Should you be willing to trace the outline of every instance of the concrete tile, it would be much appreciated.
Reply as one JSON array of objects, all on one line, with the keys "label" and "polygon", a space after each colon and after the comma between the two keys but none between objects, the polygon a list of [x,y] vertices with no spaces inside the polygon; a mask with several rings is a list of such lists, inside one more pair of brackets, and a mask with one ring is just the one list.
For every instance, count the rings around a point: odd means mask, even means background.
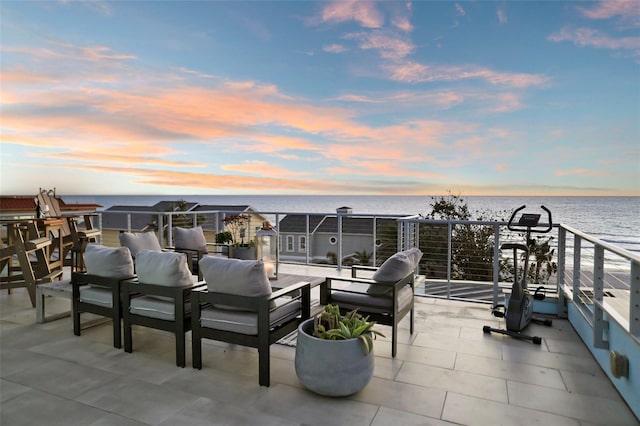
[{"label": "concrete tile", "polygon": [[103,418],[105,414],[103,411],[72,400],[36,390],[31,390],[11,400],[7,403],[3,403],[0,413],[0,424],[15,426],[31,426],[40,424],[50,426],[80,426],[91,425]]},{"label": "concrete tile", "polygon": [[545,337],[545,342],[548,347],[550,352],[576,356],[580,357],[584,357],[591,356],[591,354],[587,348],[581,340],[573,341],[568,341],[565,339],[553,339]]},{"label": "concrete tile", "polygon": [[534,365],[556,369],[583,373],[595,375],[602,375],[604,374],[598,364],[591,356],[585,357],[580,357],[558,353],[554,353],[538,350],[533,347],[525,349],[506,346],[503,347],[503,358],[509,361]]},{"label": "concrete tile", "polygon": [[518,407],[494,401],[449,392],[446,399],[442,419],[453,423],[471,426],[503,425],[507,426],[516,425],[520,426],[535,425],[574,426],[580,425],[577,420],[534,410]]},{"label": "concrete tile", "polygon": [[415,384],[421,386],[444,390],[448,392],[455,392],[471,396],[489,399],[506,403],[507,401],[507,389],[505,380],[471,373],[405,362],[401,368],[396,378],[396,381]]},{"label": "concrete tile", "polygon": [[[420,333],[414,342],[414,346],[451,351],[501,359],[502,357],[502,346],[500,342],[493,341],[492,339],[474,340],[467,340],[449,336],[430,335],[426,333]],[[482,332],[481,326],[478,332]]]},{"label": "concrete tile", "polygon": [[[368,385],[361,391],[350,397],[350,399],[368,403],[406,412],[430,417],[439,418],[442,411],[446,393],[444,390],[423,387],[415,385],[376,378],[374,377]],[[412,395],[408,399],[407,395]]]},{"label": "concrete tile", "polygon": [[[416,344],[412,345],[407,345],[399,344],[396,360],[406,361],[445,368],[453,368],[456,354],[455,350],[449,350],[441,348],[422,347]],[[380,350],[377,346],[374,350],[377,357],[382,357],[391,358],[391,345]]]},{"label": "concrete tile", "polygon": [[628,426],[638,424],[637,420],[626,405],[622,401],[605,398],[587,396],[554,389],[521,383],[508,381],[509,403],[518,406],[555,414],[562,416],[604,424],[611,426],[618,425]]},{"label": "concrete tile", "polygon": [[595,375],[566,371],[559,371],[564,381],[566,388],[569,392],[579,394],[619,400],[619,394],[611,382],[606,375]]},{"label": "concrete tile", "polygon": [[29,369],[51,360],[51,357],[44,354],[35,353],[27,350],[21,350],[8,348],[4,346],[0,346],[2,349],[0,352],[0,377],[4,378],[26,369]]},{"label": "concrete tile", "polygon": [[516,381],[565,390],[565,385],[560,374],[557,370],[544,367],[507,361],[467,354],[458,353],[456,360],[455,370],[464,371],[477,374]]},{"label": "concrete tile", "polygon": [[246,406],[240,400],[238,404],[231,404],[214,401],[204,398],[200,398],[185,408],[161,423],[159,426],[172,426],[176,425],[185,426],[195,426],[218,425],[223,424],[227,426],[253,426],[296,426],[301,423],[293,421],[259,412],[250,406]]},{"label": "concrete tile", "polygon": [[11,399],[31,390],[31,388],[11,381],[7,380],[0,379],[0,402],[3,403]]},{"label": "concrete tile", "polygon": [[194,402],[199,397],[162,385],[157,385],[124,377],[84,393],[76,399],[78,402],[148,424],[157,424],[174,415],[188,405]]},{"label": "concrete tile", "polygon": [[267,414],[288,419],[306,425],[334,425],[338,426],[349,425],[370,425],[378,409],[378,406],[361,402],[346,398],[333,398],[319,396],[307,390],[285,385],[278,384],[269,388],[261,388],[260,392],[244,400],[247,405]]},{"label": "concrete tile", "polygon": [[7,377],[7,380],[36,389],[69,399],[73,399],[92,389],[101,387],[121,377],[121,376],[94,368],[61,360],[54,359],[29,369],[23,370]]},{"label": "concrete tile", "polygon": [[371,425],[372,426],[396,426],[400,425],[407,426],[416,426],[420,425],[427,426],[449,426],[453,425],[452,423],[437,419],[406,412],[385,407],[381,407],[375,417]]}]

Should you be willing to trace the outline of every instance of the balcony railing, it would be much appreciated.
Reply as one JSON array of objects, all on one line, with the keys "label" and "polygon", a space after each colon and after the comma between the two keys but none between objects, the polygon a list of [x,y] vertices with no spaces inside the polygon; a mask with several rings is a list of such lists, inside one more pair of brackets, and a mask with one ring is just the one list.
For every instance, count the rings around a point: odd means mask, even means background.
[{"label": "balcony railing", "polygon": [[[418,216],[370,215],[338,213],[262,212],[244,212],[266,218],[279,229],[283,219],[288,216],[297,218],[298,227],[287,232],[280,231],[280,262],[343,268],[359,262],[377,266],[395,252],[412,247],[419,247],[424,254],[419,266],[419,291],[428,296],[477,301],[494,304],[501,303],[515,276],[525,271],[514,271],[511,253],[502,253],[500,247],[504,242],[523,241],[523,236],[507,230],[505,222],[424,219]],[[547,243],[546,252],[531,255],[529,274],[537,287],[542,286],[557,298],[559,315],[565,310],[565,294],[578,307],[603,340],[604,315],[612,318],[636,339],[640,339],[640,257],[565,225],[555,225],[549,234],[540,234],[537,249]],[[239,212],[218,210],[190,212],[118,211],[127,218],[125,230],[132,231],[132,216],[143,215],[149,217],[158,230],[158,237],[163,245],[172,245],[172,226],[202,226],[212,234],[224,231],[223,217]],[[246,224],[249,240],[262,222],[250,218]],[[318,216],[328,218],[320,224]],[[98,226],[102,228],[102,221],[99,214]]]}]

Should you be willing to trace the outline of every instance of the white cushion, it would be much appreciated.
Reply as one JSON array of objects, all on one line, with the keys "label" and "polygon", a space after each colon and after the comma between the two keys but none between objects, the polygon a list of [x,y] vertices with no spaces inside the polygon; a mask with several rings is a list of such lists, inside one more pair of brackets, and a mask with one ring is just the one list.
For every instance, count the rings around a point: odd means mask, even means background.
[{"label": "white cushion", "polygon": [[210,291],[252,297],[269,296],[272,292],[271,286],[266,272],[262,260],[248,260],[232,259],[207,255],[202,258],[199,262],[200,269]]},{"label": "white cushion", "polygon": [[187,228],[175,227],[173,229],[173,236],[174,246],[178,249],[198,250],[199,252],[206,253],[207,251],[206,241],[202,227]]},{"label": "white cushion", "polygon": [[[249,335],[258,335],[258,315],[254,312],[236,311],[223,309],[209,308],[204,308],[201,313],[201,326],[203,327],[227,331]],[[288,298],[278,298],[274,309],[269,314],[271,326],[276,326],[296,317],[300,312],[301,304],[300,300],[293,301]]]},{"label": "white cushion", "polygon": [[[130,313],[133,314],[148,317],[171,321],[175,321],[175,303],[172,298],[167,300],[151,296],[143,296],[139,297],[131,298],[130,309]],[[190,313],[191,309],[191,303],[186,301],[184,308],[186,313]]]},{"label": "white cushion", "polygon": [[88,244],[85,250],[84,259],[88,275],[89,274],[107,277],[112,277],[117,278],[131,276],[134,274],[134,266],[130,251],[127,247],[119,247],[115,248],[103,246],[98,244]]},{"label": "white cushion", "polygon": [[193,284],[193,276],[188,267],[187,258],[184,253],[147,250],[139,251],[135,260],[136,273],[140,282],[147,284],[152,284],[166,286],[181,286]]},{"label": "white cushion", "polygon": [[138,252],[142,250],[154,250],[158,251],[162,250],[157,237],[154,232],[147,232],[135,233],[123,232],[119,234],[120,245],[129,248],[131,255],[135,258]]},{"label": "white cushion", "polygon": [[108,308],[112,308],[113,304],[113,292],[111,288],[93,285],[89,285],[87,286],[81,286],[79,290],[80,292],[80,301],[94,305],[102,306]]},{"label": "white cushion", "polygon": [[[389,283],[396,282],[404,278],[414,271],[418,264],[422,256],[422,252],[416,248],[411,249],[396,253],[387,259],[373,275],[372,278],[375,281]],[[392,290],[388,287],[371,285],[367,292],[370,294],[383,294]]]},{"label": "white cushion", "polygon": [[[369,313],[388,313],[393,307],[393,300],[390,296],[384,297],[377,295],[367,294],[362,292],[362,284],[354,283],[350,286],[348,286],[343,290],[354,291],[355,293],[340,290],[332,291],[331,298],[334,303],[338,304],[343,308],[348,310],[357,309]],[[397,295],[397,301],[398,309],[401,310],[407,306],[413,299],[413,294],[411,286],[405,285],[399,291]]]}]

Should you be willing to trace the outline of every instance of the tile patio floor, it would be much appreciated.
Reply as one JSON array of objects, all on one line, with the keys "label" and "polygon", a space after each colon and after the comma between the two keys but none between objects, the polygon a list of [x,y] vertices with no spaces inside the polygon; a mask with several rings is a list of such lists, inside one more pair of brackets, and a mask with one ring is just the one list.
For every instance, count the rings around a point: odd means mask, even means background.
[{"label": "tile patio floor", "polygon": [[[374,380],[362,391],[352,397],[335,399],[318,396],[304,389],[297,379],[294,368],[295,348],[273,344],[271,356],[271,388],[259,387],[256,350],[208,341],[204,342],[202,371],[191,369],[190,339],[188,334],[187,368],[175,367],[173,335],[154,330],[134,327],[134,351],[131,355],[112,347],[111,324],[106,323],[86,329],[81,337],[74,337],[69,317],[43,324],[35,323],[35,313],[23,288],[9,295],[4,290],[0,296],[0,426],[36,425],[220,425],[531,425],[640,425],[566,320],[554,319],[553,328],[530,325],[531,331],[544,337],[540,346],[496,335],[483,335],[482,326],[486,324],[500,325],[485,305],[417,297],[416,332],[411,336],[408,331],[408,320],[404,320],[397,359],[390,358],[390,340],[378,339],[375,343],[376,363]],[[47,313],[69,309],[69,303],[66,299],[48,298]],[[284,272],[313,276],[319,269],[283,265]],[[320,273],[335,276],[335,270],[323,268]],[[382,333],[390,334],[390,328],[381,326]]]}]

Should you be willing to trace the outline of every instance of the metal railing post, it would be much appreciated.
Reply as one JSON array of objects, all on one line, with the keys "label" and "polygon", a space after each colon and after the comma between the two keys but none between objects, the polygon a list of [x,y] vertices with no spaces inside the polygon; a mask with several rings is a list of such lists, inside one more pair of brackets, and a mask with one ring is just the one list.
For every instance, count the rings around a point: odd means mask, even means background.
[{"label": "metal railing post", "polygon": [[565,291],[564,292],[565,284],[565,267],[566,245],[566,231],[561,225],[558,230],[558,243],[557,266],[557,292],[558,296],[557,315],[562,318],[568,318],[568,311],[566,306]]},{"label": "metal railing post", "polygon": [[609,349],[608,335],[609,324],[605,317],[603,308],[604,288],[604,249],[601,245],[596,245],[594,254],[593,277],[594,310],[593,315],[593,341],[594,347],[601,349]]},{"label": "metal railing post", "polygon": [[629,330],[632,335],[636,337],[636,339],[640,340],[640,262],[632,261],[631,264],[630,289],[629,316]]},{"label": "metal railing post", "polygon": [[499,247],[500,243],[500,226],[497,222],[494,226],[494,236],[493,259],[493,305],[494,307],[498,305],[498,299],[500,291],[499,288],[499,261],[500,251]]}]

